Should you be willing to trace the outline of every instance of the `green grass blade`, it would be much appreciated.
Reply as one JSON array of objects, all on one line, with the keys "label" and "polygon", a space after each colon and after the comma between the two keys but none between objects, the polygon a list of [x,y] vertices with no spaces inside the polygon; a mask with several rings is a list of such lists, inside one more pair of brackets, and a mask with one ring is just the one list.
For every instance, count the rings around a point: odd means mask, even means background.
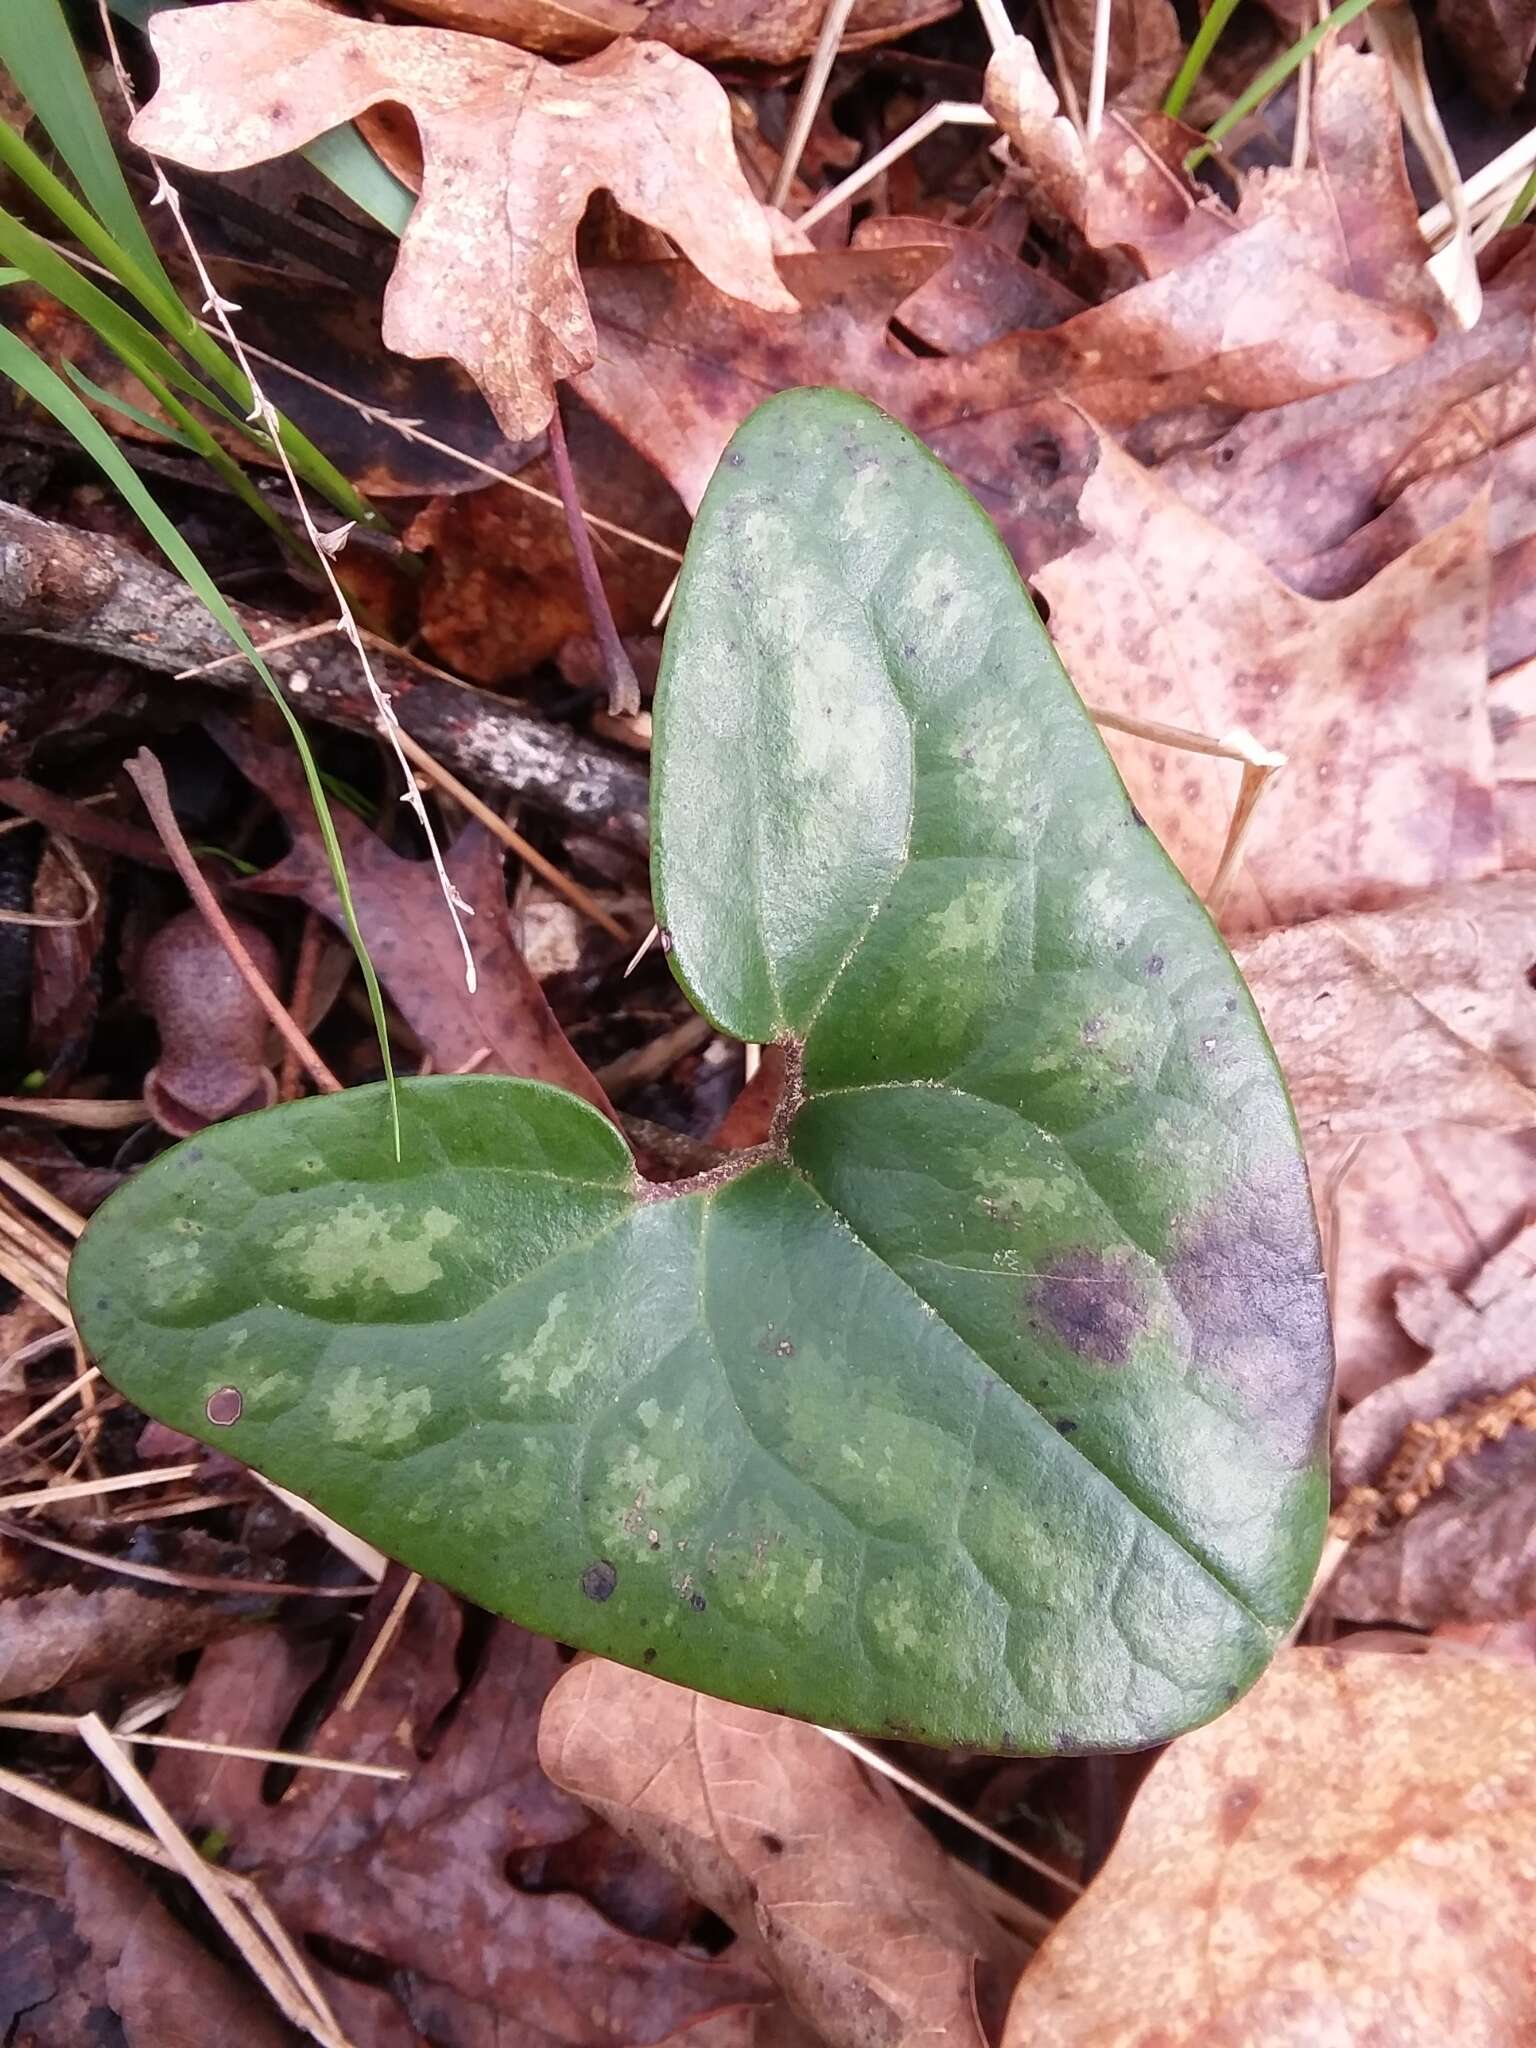
[{"label": "green grass blade", "polygon": [[1319,46],[1328,37],[1364,13],[1374,0],[1342,0],[1342,4],[1305,34],[1288,50],[1264,68],[1207,133],[1205,141],[1185,158],[1185,170],[1193,170],[1236,125],[1281,86]]},{"label": "green grass blade", "polygon": [[1523,222],[1536,204],[1536,169],[1533,169],[1521,187],[1501,225],[1505,228],[1517,226]]},{"label": "green grass blade", "polygon": [[52,414],[115,485],[175,569],[258,672],[285,719],[299,753],[330,870],[348,932],[365,983],[389,1091],[397,1152],[399,1143],[398,1103],[381,989],[358,922],[343,859],[315,760],[305,733],[272,674],[210,575],[82,399],[26,343],[0,326],[0,371]]},{"label": "green grass blade", "polygon": [[1236,8],[1239,0],[1212,0],[1212,4],[1199,27],[1164,101],[1163,112],[1172,119],[1179,117],[1215,46]]},{"label": "green grass blade", "polygon": [[403,234],[416,204],[415,194],[387,168],[352,123],[347,123],[326,132],[300,152],[308,162],[362,210],[396,238]]},{"label": "green grass blade", "polygon": [[[0,121],[0,163],[13,171],[99,264],[118,280],[191,358],[247,414],[253,401],[248,379],[219,343],[202,327],[173,291],[148,274],[115,240],[21,138]],[[346,478],[291,422],[282,421],[282,441],[297,472],[347,517],[378,530],[387,530],[387,523]]]},{"label": "green grass blade", "polygon": [[101,223],[122,250],[144,273],[170,292],[170,282],[140,218],[94,98],[59,0],[8,0],[0,9],[0,63],[8,70]]},{"label": "green grass blade", "polygon": [[66,359],[59,366],[70,383],[97,406],[127,419],[155,437],[194,453],[195,445],[190,437],[179,427],[157,419],[129,400],[107,390],[81,371],[75,363]]}]

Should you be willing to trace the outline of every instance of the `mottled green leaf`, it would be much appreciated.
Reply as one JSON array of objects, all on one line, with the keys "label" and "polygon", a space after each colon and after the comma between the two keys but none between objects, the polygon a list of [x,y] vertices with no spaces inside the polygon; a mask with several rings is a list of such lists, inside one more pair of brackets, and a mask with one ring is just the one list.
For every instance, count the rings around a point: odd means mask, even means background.
[{"label": "mottled green leaf", "polygon": [[916,441],[867,404],[836,392],[796,392],[769,402],[736,435],[699,514],[676,604],[657,701],[655,890],[680,980],[723,1031],[789,1046],[790,1088],[771,1147],[682,1188],[639,1184],[618,1133],[577,1099],[527,1083],[474,1077],[402,1084],[402,1160],[368,1089],[242,1119],[177,1149],[113,1198],[83,1240],[71,1295],[109,1378],[155,1414],[250,1461],[408,1563],[539,1629],[708,1690],[859,1729],[1009,1750],[1145,1744],[1212,1715],[1254,1679],[1301,1606],[1321,1541],[1329,1345],[1315,1229],[1288,1100],[1250,999],[1216,932],[1133,810],[988,521]]}]

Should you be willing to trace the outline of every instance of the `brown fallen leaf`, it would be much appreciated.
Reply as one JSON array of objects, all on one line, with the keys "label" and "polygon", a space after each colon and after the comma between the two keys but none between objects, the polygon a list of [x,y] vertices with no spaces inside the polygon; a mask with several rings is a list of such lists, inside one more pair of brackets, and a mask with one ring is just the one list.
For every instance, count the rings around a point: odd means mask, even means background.
[{"label": "brown fallen leaf", "polygon": [[969,483],[1029,571],[1081,536],[1071,516],[1079,478],[1069,445],[1081,427],[1057,422],[1042,450],[1035,408],[1054,393],[1072,393],[1106,425],[1126,425],[1198,405],[1271,406],[1408,360],[1429,336],[1423,315],[1374,305],[1337,288],[1318,266],[1345,264],[1323,195],[1305,187],[1287,213],[1279,209],[1196,260],[1044,331],[1022,329],[961,357],[918,360],[900,350],[886,331],[895,308],[934,273],[936,248],[787,256],[780,267],[801,305],[794,322],[762,313],[721,295],[684,264],[600,265],[586,274],[599,332],[599,361],[576,381],[579,393],[667,477],[687,506],[695,508],[731,433],[765,395],[797,384],[831,382],[873,398],[913,428]]},{"label": "brown fallen leaf", "polygon": [[[1296,594],[1244,546],[1191,509],[1105,437],[1076,509],[1094,539],[1038,574],[1054,638],[1083,697],[1116,713],[1223,737],[1241,728],[1289,760],[1259,807],[1222,919],[1232,932],[1285,924],[1339,910],[1383,907],[1429,889],[1494,873],[1500,864],[1487,677],[1488,555],[1482,502],[1394,562],[1355,595],[1330,605]],[[1238,774],[1235,764],[1112,733],[1106,736],[1135,802],[1195,888],[1208,889],[1225,843]]]},{"label": "brown fallen leaf", "polygon": [[943,249],[946,260],[895,309],[900,326],[926,345],[947,354],[964,354],[1019,328],[1049,329],[1084,309],[1085,302],[1063,284],[976,229],[920,217],[882,215],[869,217],[854,230],[853,247],[862,250]]},{"label": "brown fallen leaf", "polygon": [[872,1777],[815,1730],[769,1713],[719,1702],[603,1660],[585,1659],[552,1689],[540,1722],[539,1755],[547,1774],[655,1856],[755,1948],[799,2017],[831,2048],[938,2041],[982,2045],[987,2037],[982,2018],[1011,1981],[1018,1959],[1004,1936],[956,1885],[943,1853],[886,1781]]},{"label": "brown fallen leaf", "polygon": [[1505,1392],[1528,1376],[1530,1368],[1525,1339],[1536,1291],[1536,1224],[1528,1224],[1461,1288],[1454,1288],[1440,1275],[1404,1278],[1395,1289],[1395,1310],[1408,1333],[1433,1356],[1417,1371],[1401,1376],[1357,1404],[1339,1425],[1334,1456],[1335,1475],[1341,1485],[1369,1484],[1378,1479],[1412,1423],[1433,1421],[1465,1402]]},{"label": "brown fallen leaf", "polygon": [[1163,480],[1191,505],[1304,589],[1306,560],[1343,542],[1378,513],[1386,499],[1426,468],[1470,460],[1506,436],[1498,428],[1503,393],[1530,358],[1536,309],[1536,240],[1486,287],[1484,316],[1470,332],[1445,331],[1427,351],[1393,370],[1242,420],[1208,448],[1176,457],[1161,467]]},{"label": "brown fallen leaf", "polygon": [[617,38],[646,33],[646,9],[627,0],[400,0],[400,11],[437,27],[491,36],[547,57],[586,57],[606,47]]},{"label": "brown fallen leaf", "polygon": [[1239,962],[1279,1053],[1304,1136],[1343,1140],[1451,1119],[1492,1130],[1536,1126],[1536,1009],[1527,975],[1536,956],[1536,893],[1524,876],[1501,875],[1419,896],[1393,910],[1328,916],[1269,932],[1238,947]]},{"label": "brown fallen leaf", "polygon": [[428,172],[383,303],[385,346],[409,356],[451,356],[470,370],[509,437],[526,440],[547,425],[555,381],[588,367],[596,346],[575,254],[575,233],[591,193],[602,186],[630,213],[673,237],[715,286],[768,312],[793,310],[774,270],[767,217],[743,179],[732,148],[727,96],[708,72],[661,44],[621,42],[563,70],[497,41],[351,20],[298,0],[246,0],[155,16],[150,32],[161,67],[160,88],[133,123],[132,138],[145,148],[201,170],[232,170],[280,156],[381,102],[408,106],[418,125]]},{"label": "brown fallen leaf", "polygon": [[1435,22],[1460,60],[1467,83],[1497,112],[1506,112],[1519,95],[1536,46],[1536,4],[1531,0],[1436,0]]},{"label": "brown fallen leaf", "polygon": [[1051,212],[1080,230],[1092,248],[1125,247],[1134,253],[1147,277],[1161,275],[1219,245],[1241,229],[1233,217],[1191,186],[1180,161],[1199,137],[1162,115],[1146,115],[1138,123],[1118,114],[1089,145],[1061,111],[1057,91],[1045,74],[1033,43],[1021,34],[995,51],[984,78],[983,101],[1010,141],[1027,190],[1038,195]]},{"label": "brown fallen leaf", "polygon": [[[709,61],[787,65],[811,54],[825,15],[824,0],[674,0],[638,0],[646,19],[645,32],[692,56]],[[838,46],[845,52],[872,47],[955,13],[963,0],[856,0]]]},{"label": "brown fallen leaf", "polygon": [[[465,922],[479,982],[474,994],[467,988],[458,942],[432,866],[397,855],[349,809],[332,805],[335,827],[342,847],[360,925],[381,980],[441,1072],[459,1071],[483,1054],[476,1071],[514,1074],[571,1089],[610,1114],[604,1093],[570,1044],[510,935],[501,846],[477,824],[466,826],[444,859],[450,875],[474,914]],[[207,729],[245,775],[281,813],[292,839],[288,854],[245,886],[259,893],[296,896],[340,928],[342,915],[300,767],[292,752],[260,742],[232,719],[210,717]]]},{"label": "brown fallen leaf", "polygon": [[1395,1314],[1394,1293],[1404,1278],[1427,1275],[1461,1287],[1536,1211],[1536,1130],[1499,1132],[1443,1121],[1365,1139],[1310,1139],[1307,1152],[1328,1255],[1340,1398],[1353,1403],[1424,1362],[1424,1351],[1405,1330]]},{"label": "brown fallen leaf", "polygon": [[30,1886],[0,1884],[0,2039],[24,2048],[94,2048],[95,2017],[108,2007],[101,1966],[80,1933],[66,1904]]},{"label": "brown fallen leaf", "polygon": [[[83,1832],[66,1830],[62,1841],[66,1894],[77,1929],[102,1973],[108,2012],[115,2016],[125,2048],[289,2048],[291,2032],[251,1980],[217,1959],[160,1901],[131,1861]],[[90,2039],[99,2039],[104,2015],[97,2014]]]},{"label": "brown fallen leaf", "polygon": [[[519,677],[556,654],[567,639],[590,632],[590,619],[561,509],[508,485],[491,485],[469,494],[432,500],[407,529],[405,545],[430,549],[428,573],[420,594],[419,631],[435,656],[471,680],[495,684]],[[670,489],[605,422],[570,400],[565,425],[583,509],[680,550],[687,537],[687,517]],[[676,565],[661,556],[599,533],[595,538],[605,591],[621,634],[644,631],[670,582]],[[551,465],[543,460],[522,472],[524,480],[552,494],[557,489]]]},{"label": "brown fallen leaf", "polygon": [[[409,1604],[397,1635],[352,1708],[333,1703],[305,1744],[310,1753],[406,1768],[405,1784],[303,1770],[277,1804],[264,1799],[261,1763],[167,1751],[155,1784],[185,1828],[221,1831],[230,1868],[261,1871],[262,1888],[294,1936],[323,1944],[328,1993],[343,1991],[338,1957],[371,1958],[384,2009],[442,2048],[557,2042],[568,2048],[623,2048],[660,2039],[707,2012],[770,2001],[773,1987],[755,1966],[729,1953],[718,1960],[642,1938],[620,1927],[572,1889],[542,1883],[538,1858],[578,1839],[592,1824],[583,1809],[542,1774],[535,1752],[538,1709],[563,1666],[556,1645],[502,1623],[481,1634],[442,1589],[423,1584]],[[272,1747],[308,1693],[316,1662],[290,1634],[275,1632],[204,1660],[168,1732],[203,1739]]]},{"label": "brown fallen leaf", "polygon": [[[1158,107],[1183,57],[1183,42],[1171,0],[1128,0],[1112,9],[1106,101],[1125,110],[1138,111]],[[1082,100],[1086,98],[1091,66],[1096,8],[1093,0],[1059,0],[1054,11],[1065,61]]]},{"label": "brown fallen leaf", "polygon": [[[1530,1428],[1530,1325],[1536,1302],[1536,1225],[1528,1225],[1459,1292],[1438,1276],[1402,1281],[1396,1291],[1397,1313],[1413,1338],[1432,1352],[1429,1362],[1372,1393],[1342,1420],[1335,1453],[1336,1477],[1344,1487],[1377,1487],[1385,1497],[1376,1519],[1385,1527],[1356,1540],[1325,1589],[1324,1605],[1340,1618],[1435,1627],[1444,1622],[1513,1621],[1536,1603],[1536,1437]],[[1364,1504],[1351,1493],[1345,1511]]]},{"label": "brown fallen leaf", "polygon": [[1019,1983],[1003,2048],[1355,2048],[1365,2042],[1511,2048],[1536,2028],[1527,1939],[1536,1881],[1528,1846],[1536,1768],[1536,1675],[1495,1662],[1293,1649],[1230,1714],[1176,1743],[1152,1769],[1104,1871],[1050,1937]]},{"label": "brown fallen leaf", "polygon": [[232,1589],[228,1594],[191,1593],[110,1573],[92,1574],[86,1584],[57,1583],[0,1597],[0,1702],[24,1699],[92,1679],[109,1678],[116,1684],[162,1673],[184,1652],[254,1628],[274,1610],[274,1602],[253,1579],[239,1580],[239,1568],[250,1560],[230,1547],[204,1542],[186,1558],[185,1569],[211,1575],[221,1571],[229,1576]]}]

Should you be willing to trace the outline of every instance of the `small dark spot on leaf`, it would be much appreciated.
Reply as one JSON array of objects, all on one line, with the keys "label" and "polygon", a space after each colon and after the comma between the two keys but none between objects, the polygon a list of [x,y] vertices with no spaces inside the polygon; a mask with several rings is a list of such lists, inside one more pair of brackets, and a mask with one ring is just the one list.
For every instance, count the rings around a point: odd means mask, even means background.
[{"label": "small dark spot on leaf", "polygon": [[607,1559],[601,1559],[586,1567],[581,1576],[581,1588],[585,1596],[595,1601],[602,1602],[607,1600],[615,1590],[618,1574],[615,1566]]},{"label": "small dark spot on leaf", "polygon": [[723,459],[731,467],[742,467],[745,459],[740,451],[728,451]]},{"label": "small dark spot on leaf", "polygon": [[1229,1683],[1223,1687],[1223,1696],[1229,1703],[1237,1700],[1239,1689],[1236,1683]]},{"label": "small dark spot on leaf", "polygon": [[1150,976],[1159,976],[1164,972],[1165,962],[1163,955],[1154,953],[1146,960],[1144,972]]},{"label": "small dark spot on leaf", "polygon": [[1104,1365],[1124,1365],[1145,1321],[1144,1286],[1123,1255],[1101,1254],[1084,1249],[1063,1254],[1026,1287],[1025,1305],[1043,1319],[1047,1334],[1082,1358]]},{"label": "small dark spot on leaf", "polygon": [[1060,443],[1050,434],[1041,434],[1015,444],[1015,454],[1021,466],[1037,485],[1047,485],[1057,480],[1062,472],[1063,455]]},{"label": "small dark spot on leaf", "polygon": [[1147,820],[1133,803],[1130,807],[1130,815],[1134,824],[1139,827],[1146,828]]},{"label": "small dark spot on leaf", "polygon": [[243,1408],[243,1400],[240,1390],[233,1386],[223,1386],[209,1396],[205,1410],[209,1423],[218,1426],[230,1426],[240,1419]]},{"label": "small dark spot on leaf", "polygon": [[276,100],[268,107],[266,119],[276,124],[282,124],[289,118],[290,110],[287,104],[281,100]]},{"label": "small dark spot on leaf", "polygon": [[785,1849],[785,1844],[782,1838],[775,1833],[764,1831],[759,1836],[762,1846],[770,1855],[777,1856],[783,1854]]},{"label": "small dark spot on leaf", "polygon": [[699,1612],[705,1611],[707,1604],[706,1597],[700,1592],[695,1591],[689,1598],[689,1604],[694,1611]]},{"label": "small dark spot on leaf", "polygon": [[1058,1432],[1064,1435],[1070,1435],[1078,1429],[1079,1425],[1076,1419],[1063,1416],[1054,1419],[1054,1426]]},{"label": "small dark spot on leaf", "polygon": [[647,1666],[653,1665],[658,1654],[656,1647],[646,1647],[643,1652],[643,1663]]}]

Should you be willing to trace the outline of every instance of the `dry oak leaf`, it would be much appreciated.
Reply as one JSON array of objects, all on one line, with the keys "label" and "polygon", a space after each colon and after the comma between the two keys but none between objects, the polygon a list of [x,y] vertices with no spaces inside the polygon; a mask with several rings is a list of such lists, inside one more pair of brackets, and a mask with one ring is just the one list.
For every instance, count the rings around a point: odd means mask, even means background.
[{"label": "dry oak leaf", "polygon": [[539,1756],[545,1773],[660,1861],[734,1929],[778,1982],[791,2008],[830,2048],[889,2048],[940,2041],[982,2048],[989,2035],[980,2019],[1006,1992],[1020,1959],[1012,1944],[956,1883],[943,1852],[886,1781],[873,1777],[814,1728],[765,1712],[721,1702],[602,1660],[588,1658],[566,1673],[550,1691],[540,1725]]},{"label": "dry oak leaf", "polygon": [[1536,1126],[1536,1000],[1527,977],[1536,955],[1536,891],[1524,875],[1499,875],[1417,897],[1391,911],[1332,915],[1269,932],[1238,948],[1240,963],[1279,1054],[1304,1136],[1352,1137],[1404,1130],[1446,1118],[1492,1130]]},{"label": "dry oak leaf", "polygon": [[[321,1938],[322,1980],[346,2024],[345,1980],[335,1970],[337,1949],[376,1959],[370,1974],[391,2021],[346,2029],[358,2043],[461,2048],[640,2048],[720,2008],[771,2002],[773,1985],[739,1950],[715,1958],[639,1936],[555,1874],[559,1853],[593,1829],[588,1814],[542,1774],[535,1751],[539,1707],[562,1667],[557,1646],[504,1623],[484,1629],[438,1586],[419,1586],[396,1635],[352,1707],[328,1683],[323,1716],[303,1741],[308,1754],[400,1767],[410,1774],[399,1782],[303,1770],[280,1801],[265,1796],[264,1766],[232,1756],[173,1750],[155,1786],[184,1829],[221,1833],[228,1868],[259,1873],[263,1892],[298,1941]],[[167,1731],[194,1740],[274,1747],[301,1708],[315,1713],[316,1644],[293,1631],[269,1631],[203,1660]]]},{"label": "dry oak leaf", "polygon": [[383,340],[402,355],[454,357],[476,378],[509,438],[529,439],[549,421],[554,383],[593,362],[595,337],[576,261],[575,234],[592,192],[606,189],[629,214],[668,234],[719,290],[771,313],[795,309],[774,271],[768,217],[748,187],[735,157],[725,90],[701,67],[659,43],[622,41],[564,70],[504,44],[448,31],[352,21],[300,0],[225,0],[225,4],[160,13],[149,30],[161,68],[160,88],[132,125],[140,146],[202,171],[235,170],[298,149],[331,128],[385,102],[408,107],[420,128],[425,178],[384,300]]},{"label": "dry oak leaf", "polygon": [[1423,315],[1362,300],[1330,280],[1346,263],[1326,196],[1312,188],[1184,267],[1046,329],[1021,328],[963,356],[917,359],[887,332],[895,309],[933,275],[946,253],[937,245],[815,253],[783,258],[782,274],[800,301],[796,320],[770,315],[723,296],[685,264],[657,262],[595,266],[585,276],[599,332],[599,360],[575,382],[580,395],[660,470],[688,506],[695,507],[732,432],[765,395],[797,385],[831,383],[873,398],[918,433],[977,495],[1028,572],[1082,538],[1072,516],[1080,477],[1075,441],[1092,442],[1086,426],[1052,424],[1043,449],[1035,410],[1042,401],[1069,392],[1112,428],[1211,403],[1245,409],[1278,405],[1405,362],[1421,350],[1431,331]]},{"label": "dry oak leaf", "polygon": [[1166,117],[1147,115],[1137,125],[1121,116],[1107,125],[1090,145],[1061,113],[1058,94],[1044,72],[1033,43],[1020,34],[996,50],[984,75],[983,102],[1011,142],[1027,185],[1062,219],[1073,224],[1096,249],[1118,244],[1132,250],[1148,277],[1160,275],[1219,245],[1239,229],[1238,221],[1208,200],[1196,200],[1178,161],[1199,137]]},{"label": "dry oak leaf", "polygon": [[1406,1276],[1434,1276],[1460,1287],[1536,1210],[1536,1128],[1501,1133],[1446,1121],[1364,1139],[1309,1139],[1308,1160],[1329,1254],[1331,1302],[1341,1399],[1352,1404],[1423,1362],[1424,1352],[1401,1325],[1394,1308],[1395,1289]]},{"label": "dry oak leaf", "polygon": [[[1380,1483],[1412,1424],[1440,1424],[1435,1435],[1411,1446],[1426,1466],[1439,1459],[1444,1483],[1429,1490],[1424,1504],[1379,1536],[1355,1542],[1327,1587],[1325,1605],[1342,1618],[1434,1627],[1445,1621],[1502,1621],[1521,1616],[1536,1602],[1536,1438],[1499,1399],[1531,1379],[1530,1325],[1536,1302],[1536,1225],[1528,1224],[1458,1292],[1439,1275],[1405,1280],[1396,1287],[1396,1312],[1409,1334],[1433,1353],[1428,1363],[1378,1389],[1342,1420],[1334,1465],[1340,1485]],[[1465,1422],[1468,1409],[1507,1431],[1484,1442]]]},{"label": "dry oak leaf", "polygon": [[1009,2016],[1004,2048],[1397,2048],[1512,2048],[1536,2030],[1536,1988],[1529,1966],[1529,1923],[1536,1895],[1531,1833],[1536,1807],[1536,1676],[1507,1664],[1293,1649],[1230,1714],[1176,1743],[1151,1771],[1103,1873],[1054,1931],[1022,1979]]},{"label": "dry oak leaf", "polygon": [[[1296,594],[1253,553],[1189,509],[1162,481],[1101,436],[1099,458],[1076,507],[1093,539],[1038,574],[1058,648],[1082,696],[1114,712],[1221,737],[1242,729],[1289,760],[1258,808],[1239,875],[1222,909],[1225,928],[1245,932],[1351,909],[1382,908],[1428,889],[1492,874],[1500,865],[1487,678],[1488,557],[1484,501],[1411,550],[1351,597],[1329,604]],[[1134,801],[1196,890],[1209,888],[1225,842],[1238,772],[1234,763],[1112,733],[1107,737]]]},{"label": "dry oak leaf", "polygon": [[[1112,9],[1106,90],[1109,102],[1122,109],[1138,111],[1158,107],[1183,57],[1183,42],[1172,0],[1128,0]],[[1055,11],[1063,57],[1082,98],[1087,99],[1097,12],[1096,0],[1060,0]]]}]

